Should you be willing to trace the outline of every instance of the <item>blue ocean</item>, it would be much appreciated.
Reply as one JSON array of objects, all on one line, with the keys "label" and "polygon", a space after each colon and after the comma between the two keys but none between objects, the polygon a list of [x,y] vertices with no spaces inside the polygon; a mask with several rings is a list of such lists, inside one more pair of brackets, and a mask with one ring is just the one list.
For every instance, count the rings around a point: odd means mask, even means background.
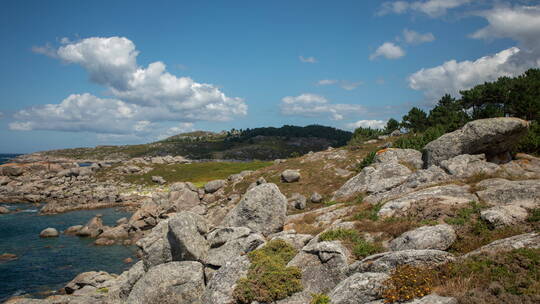
[{"label": "blue ocean", "polygon": [[[118,274],[132,266],[123,262],[125,258],[131,257],[135,260],[135,247],[119,245],[107,246],[93,246],[94,239],[71,236],[61,234],[58,238],[43,239],[39,237],[40,231],[49,226],[61,231],[72,225],[84,224],[98,213],[103,215],[103,220],[106,225],[112,226],[118,218],[131,216],[128,212],[113,208],[94,210],[84,210],[55,215],[37,215],[41,205],[31,204],[0,204],[16,212],[0,216],[0,254],[7,253],[18,255],[16,260],[0,261],[0,303],[13,295],[30,294],[34,297],[45,296],[59,289],[81,272],[101,270]],[[15,156],[2,154],[0,159],[4,161]]]}]

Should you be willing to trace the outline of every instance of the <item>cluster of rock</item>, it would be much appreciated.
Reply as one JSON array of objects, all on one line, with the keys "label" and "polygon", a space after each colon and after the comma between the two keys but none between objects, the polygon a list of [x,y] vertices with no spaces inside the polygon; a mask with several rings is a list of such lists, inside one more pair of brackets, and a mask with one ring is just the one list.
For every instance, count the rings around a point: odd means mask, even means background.
[{"label": "cluster of rock", "polygon": [[[233,291],[239,279],[247,275],[251,262],[246,254],[263,246],[271,240],[283,240],[297,249],[299,253],[287,264],[301,270],[303,290],[277,302],[281,304],[309,304],[313,294],[326,293],[333,304],[385,303],[382,294],[385,282],[395,268],[404,265],[423,267],[440,265],[470,256],[522,248],[540,248],[540,233],[532,232],[496,241],[462,256],[457,256],[447,251],[458,238],[453,227],[440,221],[444,208],[458,208],[472,201],[485,203],[490,207],[482,211],[481,217],[494,225],[510,225],[524,220],[530,209],[540,208],[540,159],[525,155],[517,155],[517,159],[503,163],[501,155],[506,153],[517,135],[521,134],[525,122],[513,119],[499,118],[486,122],[475,122],[452,134],[430,143],[424,155],[416,150],[385,149],[376,154],[375,162],[347,181],[334,195],[333,200],[344,200],[364,194],[364,201],[381,205],[378,216],[422,215],[426,219],[439,221],[438,225],[422,226],[385,240],[383,244],[385,251],[357,260],[341,241],[323,241],[320,235],[299,234],[293,229],[295,220],[309,215],[316,223],[327,230],[355,228],[355,223],[342,220],[353,212],[355,206],[335,205],[294,215],[287,215],[288,209],[304,207],[307,199],[297,194],[287,199],[278,186],[261,178],[250,185],[244,195],[228,194],[225,190],[251,173],[247,172],[209,183],[201,190],[188,183],[172,184],[170,192],[147,199],[132,217],[112,228],[90,229],[91,223],[73,230],[100,239],[109,237],[111,229],[120,229],[128,235],[137,235],[141,259],[127,271],[118,276],[102,272],[91,272],[80,274],[64,288],[65,295],[53,296],[43,300],[27,299],[12,299],[9,304],[72,303],[167,303],[227,304],[234,303]],[[431,294],[410,302],[417,304],[423,303],[456,304],[457,299]],[[297,182],[301,178],[298,170],[289,170],[280,174],[283,182]],[[365,233],[361,236],[367,240],[378,237],[377,233]],[[447,149],[448,154],[444,157],[445,145],[457,146],[462,150]],[[309,200],[321,202],[322,197],[315,192]],[[453,141],[468,142],[461,146]],[[488,163],[487,158],[500,160]],[[497,151],[496,157],[488,151]],[[318,155],[305,156],[315,159]]]},{"label": "cluster of rock", "polygon": [[55,163],[35,162],[33,163],[13,163],[0,166],[0,201],[9,203],[14,202],[49,203],[41,209],[41,213],[56,213],[79,209],[88,209],[105,207],[123,204],[137,198],[121,195],[131,185],[115,182],[100,182],[95,178],[95,174],[100,168],[111,165],[106,163],[95,163],[87,167],[81,167],[76,163],[71,162],[63,163]]}]

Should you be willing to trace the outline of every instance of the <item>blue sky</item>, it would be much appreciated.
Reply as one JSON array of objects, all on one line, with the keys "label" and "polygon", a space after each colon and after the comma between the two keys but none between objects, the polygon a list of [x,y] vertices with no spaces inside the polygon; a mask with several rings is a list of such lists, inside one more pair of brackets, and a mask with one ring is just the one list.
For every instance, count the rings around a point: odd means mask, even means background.
[{"label": "blue sky", "polygon": [[0,84],[0,152],[29,152],[48,149],[109,144],[128,144],[149,142],[185,131],[204,129],[213,131],[268,126],[322,124],[350,130],[357,126],[382,126],[391,116],[398,119],[414,105],[429,109],[445,92],[457,96],[459,91],[504,75],[515,76],[532,67],[540,67],[540,5],[535,1],[414,0],[410,1],[45,1],[3,1],[0,13]]}]

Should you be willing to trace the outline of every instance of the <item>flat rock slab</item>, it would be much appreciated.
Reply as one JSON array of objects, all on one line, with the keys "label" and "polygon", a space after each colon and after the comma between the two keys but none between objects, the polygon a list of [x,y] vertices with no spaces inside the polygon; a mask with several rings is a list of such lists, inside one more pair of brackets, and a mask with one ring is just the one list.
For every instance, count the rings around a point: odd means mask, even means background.
[{"label": "flat rock slab", "polygon": [[428,250],[407,250],[390,252],[386,252],[369,256],[360,261],[354,263],[350,266],[349,273],[364,272],[383,272],[387,273],[401,265],[409,265],[418,267],[429,266],[433,266],[454,261],[455,259],[453,255],[445,251],[426,249]]},{"label": "flat rock slab", "polygon": [[476,184],[476,188],[484,189],[476,192],[479,198],[486,203],[492,205],[516,205],[527,208],[536,208],[540,206],[540,180],[524,180],[512,181],[500,178],[484,180]]},{"label": "flat rock slab", "polygon": [[514,236],[507,238],[498,240],[466,254],[461,258],[466,258],[471,256],[494,253],[501,252],[507,252],[515,249],[526,248],[540,248],[540,233],[533,232]]},{"label": "flat rock slab", "polygon": [[453,228],[449,225],[445,224],[433,226],[424,226],[404,233],[389,243],[389,248],[393,251],[397,251],[411,249],[429,249],[446,250],[453,244],[457,237],[457,236]]},{"label": "flat rock slab", "polygon": [[332,304],[362,304],[382,298],[383,283],[390,277],[384,273],[377,273],[367,272],[365,273],[357,273],[352,275],[338,284],[329,294]]}]

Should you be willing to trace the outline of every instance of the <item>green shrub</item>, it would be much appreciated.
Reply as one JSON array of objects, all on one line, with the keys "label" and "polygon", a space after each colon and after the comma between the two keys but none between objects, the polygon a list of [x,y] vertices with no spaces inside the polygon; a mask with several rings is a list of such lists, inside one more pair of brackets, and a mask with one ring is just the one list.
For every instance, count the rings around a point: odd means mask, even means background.
[{"label": "green shrub", "polygon": [[303,289],[301,282],[301,270],[296,267],[286,267],[287,264],[297,253],[296,249],[287,243],[281,240],[275,240],[267,243],[263,248],[253,251],[248,254],[251,264],[246,277],[239,280],[233,294],[234,297],[238,303],[249,304],[255,301],[269,303],[285,298]]},{"label": "green shrub", "polygon": [[354,146],[363,144],[365,140],[366,141],[371,139],[375,139],[377,138],[385,133],[383,130],[377,129],[359,127],[359,128],[355,129],[351,139],[348,143],[348,145]]},{"label": "green shrub", "polygon": [[377,152],[373,151],[369,153],[368,154],[365,158],[364,156],[363,160],[356,166],[356,170],[358,171],[360,171],[364,168],[370,165],[374,162],[376,154],[376,153]]},{"label": "green shrub", "polygon": [[330,298],[325,294],[312,294],[312,299],[310,303],[311,304],[330,304],[331,302]]},{"label": "green shrub", "polygon": [[531,153],[532,154],[540,155],[540,123],[536,121],[533,121],[530,126],[527,135],[521,140],[516,149],[517,152]]},{"label": "green shrub", "polygon": [[433,282],[434,274],[432,270],[425,268],[421,268],[409,265],[400,265],[391,274],[389,279],[384,282],[385,289],[383,291],[383,297],[386,303],[403,302],[407,302],[415,298],[419,298],[431,293],[433,289]]},{"label": "green shrub", "polygon": [[532,223],[536,222],[540,222],[540,208],[536,208],[531,210],[527,219],[528,222]]},{"label": "green shrub", "polygon": [[373,221],[377,221],[379,218],[378,213],[382,207],[382,203],[378,203],[380,204],[373,205],[369,204],[367,208],[360,211],[355,214],[354,217],[355,220],[360,220],[367,219]]},{"label": "green shrub", "polygon": [[393,146],[397,148],[406,149],[413,149],[421,151],[428,143],[438,138],[446,133],[446,128],[442,126],[438,125],[433,127],[428,128],[425,132],[412,134],[398,138]]}]

